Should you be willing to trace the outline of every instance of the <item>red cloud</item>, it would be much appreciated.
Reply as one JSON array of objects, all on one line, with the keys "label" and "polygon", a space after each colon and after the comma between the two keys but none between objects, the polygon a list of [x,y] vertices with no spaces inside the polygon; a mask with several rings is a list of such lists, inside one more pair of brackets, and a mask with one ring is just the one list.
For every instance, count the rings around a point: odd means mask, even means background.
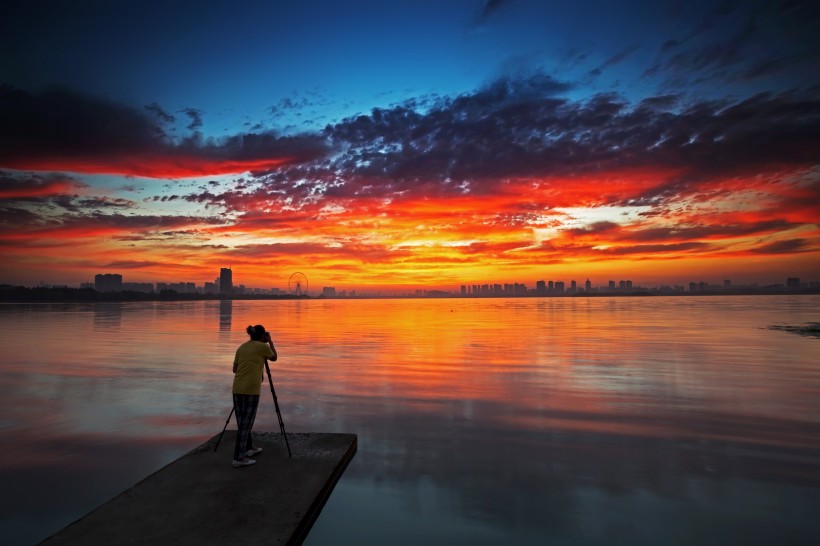
[{"label": "red cloud", "polygon": [[41,177],[35,176],[22,178],[7,176],[0,173],[0,200],[6,200],[25,199],[29,198],[53,196],[74,192],[86,185],[64,176],[51,176]]}]

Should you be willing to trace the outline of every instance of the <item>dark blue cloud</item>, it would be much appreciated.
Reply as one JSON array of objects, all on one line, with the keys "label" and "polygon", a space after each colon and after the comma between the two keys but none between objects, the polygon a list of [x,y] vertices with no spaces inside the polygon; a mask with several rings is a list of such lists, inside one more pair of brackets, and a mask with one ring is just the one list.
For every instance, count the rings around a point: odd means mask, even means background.
[{"label": "dark blue cloud", "polygon": [[506,5],[513,4],[516,0],[486,0],[478,16],[478,21],[483,22],[492,16],[502,8]]},{"label": "dark blue cloud", "polygon": [[655,62],[645,70],[644,77],[662,77],[669,86],[702,88],[704,84],[718,85],[722,82],[746,82],[776,76],[780,79],[771,83],[779,89],[786,87],[802,87],[806,89],[815,84],[820,66],[820,35],[816,30],[820,24],[820,9],[816,2],[800,1],[757,1],[747,2],[725,2],[704,13],[700,20],[687,30],[664,41],[658,51]]},{"label": "dark blue cloud", "polygon": [[[170,166],[172,173],[208,174],[208,169],[216,168],[217,174],[219,165],[234,165],[240,171],[245,163],[251,171],[260,163],[286,157],[288,162],[313,159],[326,153],[327,148],[322,135],[297,135],[283,136],[272,133],[243,133],[221,138],[203,138],[199,131],[186,138],[174,138],[168,135],[162,123],[157,123],[155,116],[165,123],[171,117],[156,103],[141,110],[118,102],[84,94],[66,88],[52,87],[39,92],[32,92],[7,85],[0,86],[0,167],[28,170],[79,170],[83,172],[120,172],[137,175],[152,176],[162,175],[164,165]],[[195,130],[202,126],[201,111],[187,107],[183,112],[190,120],[188,129]]]}]

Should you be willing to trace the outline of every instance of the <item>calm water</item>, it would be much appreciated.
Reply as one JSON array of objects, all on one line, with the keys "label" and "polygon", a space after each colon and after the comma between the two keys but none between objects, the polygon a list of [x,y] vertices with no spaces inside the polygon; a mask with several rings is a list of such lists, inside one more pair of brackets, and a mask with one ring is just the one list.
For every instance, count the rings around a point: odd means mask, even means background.
[{"label": "calm water", "polygon": [[[49,305],[0,305],[0,442],[0,536],[3,544],[34,544],[220,431],[230,410],[231,363],[235,347],[246,339],[244,326],[261,322],[273,331],[280,358],[272,371],[287,431],[353,432],[359,435],[359,449],[308,538],[307,544],[730,544],[820,543],[820,464],[820,341],[767,327],[820,322],[820,296],[760,297],[432,300],[263,301]],[[262,397],[256,429],[279,430],[271,399]]]}]

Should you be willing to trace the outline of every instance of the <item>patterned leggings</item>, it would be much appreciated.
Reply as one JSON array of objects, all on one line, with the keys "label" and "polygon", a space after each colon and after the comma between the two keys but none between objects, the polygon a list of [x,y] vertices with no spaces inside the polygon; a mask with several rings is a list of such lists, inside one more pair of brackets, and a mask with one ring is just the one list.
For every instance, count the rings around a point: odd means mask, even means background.
[{"label": "patterned leggings", "polygon": [[235,460],[242,460],[246,457],[245,452],[252,447],[251,431],[257,411],[260,395],[234,394],[233,393],[233,400],[238,429],[237,433],[234,457]]}]

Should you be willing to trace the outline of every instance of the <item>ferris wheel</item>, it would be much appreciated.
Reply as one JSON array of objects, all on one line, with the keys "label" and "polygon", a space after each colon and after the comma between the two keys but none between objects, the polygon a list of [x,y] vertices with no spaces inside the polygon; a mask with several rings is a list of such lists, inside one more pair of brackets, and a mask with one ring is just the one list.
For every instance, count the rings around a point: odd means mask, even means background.
[{"label": "ferris wheel", "polygon": [[308,287],[308,279],[302,272],[296,272],[289,277],[288,284],[288,290],[293,295],[300,296],[307,295]]}]

